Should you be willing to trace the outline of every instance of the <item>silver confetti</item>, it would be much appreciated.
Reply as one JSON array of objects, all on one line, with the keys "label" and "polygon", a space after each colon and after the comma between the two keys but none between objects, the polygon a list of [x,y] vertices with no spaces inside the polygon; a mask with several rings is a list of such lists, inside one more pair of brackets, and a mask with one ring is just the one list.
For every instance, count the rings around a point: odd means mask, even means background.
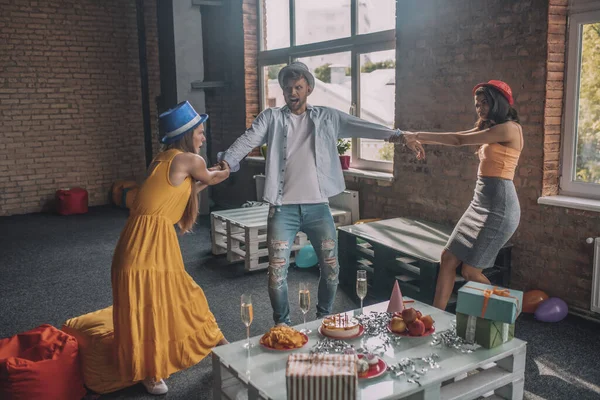
[{"label": "silver confetti", "polygon": [[468,343],[466,340],[458,336],[457,335],[455,327],[453,323],[453,327],[447,330],[434,333],[432,336],[433,339],[430,345],[434,346],[441,345],[449,348],[454,349],[462,353],[471,353],[476,350],[478,346],[473,344]]},{"label": "silver confetti", "polygon": [[377,336],[384,333],[388,333],[387,327],[392,317],[392,313],[382,312],[378,312],[372,311],[368,314],[362,314],[355,317],[363,327],[366,335],[371,336]]},{"label": "silver confetti", "polygon": [[426,357],[418,358],[402,358],[397,364],[389,365],[388,369],[395,378],[405,377],[408,383],[414,383],[421,386],[420,379],[431,369],[438,369],[440,366],[437,361],[440,357],[435,353]]},{"label": "silver confetti", "polygon": [[377,354],[383,354],[389,347],[399,343],[402,338],[389,332],[388,327],[392,317],[392,313],[371,311],[369,314],[363,314],[356,317],[364,328],[365,336],[369,336],[373,338],[379,338],[378,345],[374,346],[370,346],[365,342],[361,350],[364,352],[369,352]]},{"label": "silver confetti", "polygon": [[318,353],[329,354],[339,353],[344,354],[352,354],[353,350],[355,354],[357,352],[352,345],[350,345],[342,340],[333,339],[329,338],[322,338],[313,346],[310,352],[312,354]]}]

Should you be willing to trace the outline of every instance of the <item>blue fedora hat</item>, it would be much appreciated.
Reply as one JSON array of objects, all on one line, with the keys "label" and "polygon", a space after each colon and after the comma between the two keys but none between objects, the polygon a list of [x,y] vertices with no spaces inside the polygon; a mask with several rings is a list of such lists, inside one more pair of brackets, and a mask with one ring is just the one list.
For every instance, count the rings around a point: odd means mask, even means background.
[{"label": "blue fedora hat", "polygon": [[187,100],[178,104],[173,108],[163,113],[159,117],[159,128],[163,135],[160,143],[167,144],[173,143],[178,140],[187,132],[192,129],[194,129],[200,124],[206,121],[208,118],[208,114],[198,114]]}]

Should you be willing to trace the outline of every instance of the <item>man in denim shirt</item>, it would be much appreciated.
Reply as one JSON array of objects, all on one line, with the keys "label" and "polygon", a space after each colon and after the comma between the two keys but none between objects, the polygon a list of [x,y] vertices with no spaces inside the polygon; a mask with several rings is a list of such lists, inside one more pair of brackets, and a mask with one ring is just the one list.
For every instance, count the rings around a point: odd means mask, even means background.
[{"label": "man in denim shirt", "polygon": [[[402,132],[360,119],[332,108],[307,105],[307,98],[313,90],[315,81],[307,66],[299,62],[295,62],[281,69],[278,79],[283,90],[286,106],[266,109],[254,120],[251,127],[224,152],[217,155],[222,166],[231,168],[232,173],[239,170],[239,163],[252,149],[267,143],[266,176],[264,200],[270,204],[267,233],[267,240],[269,252],[269,295],[273,310],[273,317],[276,324],[290,324],[289,311],[287,277],[291,247],[298,232],[306,233],[318,256],[320,268],[320,277],[318,289],[317,318],[331,313],[338,283],[337,239],[336,230],[327,199],[340,193],[346,188],[337,150],[338,138],[358,137],[396,141],[402,140]],[[420,159],[424,154],[422,146],[417,142],[410,145]]]}]

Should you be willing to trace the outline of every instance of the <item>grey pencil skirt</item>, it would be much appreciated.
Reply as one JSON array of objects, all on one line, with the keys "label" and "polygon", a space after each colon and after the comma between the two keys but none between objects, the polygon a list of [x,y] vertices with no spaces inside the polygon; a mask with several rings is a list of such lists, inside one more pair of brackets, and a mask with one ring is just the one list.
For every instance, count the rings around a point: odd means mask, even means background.
[{"label": "grey pencil skirt", "polygon": [[455,227],[445,248],[464,263],[477,268],[484,269],[492,266],[499,251],[505,245],[515,232],[519,224],[521,211],[513,181],[499,178],[484,177],[479,176],[471,203]]}]

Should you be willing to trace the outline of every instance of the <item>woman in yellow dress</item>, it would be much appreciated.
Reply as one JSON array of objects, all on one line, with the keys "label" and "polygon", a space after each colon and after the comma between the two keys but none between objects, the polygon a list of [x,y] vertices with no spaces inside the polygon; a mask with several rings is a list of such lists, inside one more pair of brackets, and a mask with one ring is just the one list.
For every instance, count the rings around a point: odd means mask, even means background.
[{"label": "woman in yellow dress", "polygon": [[165,135],[161,141],[166,148],[156,156],[149,168],[149,175],[141,187],[131,208],[131,213],[122,232],[114,254],[112,265],[113,315],[117,363],[122,378],[142,382],[150,394],[165,394],[168,389],[163,380],[173,373],[196,364],[212,351],[216,345],[227,343],[210,310],[204,292],[185,270],[174,224],[178,225],[181,233],[189,232],[194,225],[198,212],[198,192],[228,178],[230,170],[217,167],[208,169],[204,160],[198,153],[205,140],[203,123],[209,116],[198,114],[187,101],[160,115],[160,126]]}]

